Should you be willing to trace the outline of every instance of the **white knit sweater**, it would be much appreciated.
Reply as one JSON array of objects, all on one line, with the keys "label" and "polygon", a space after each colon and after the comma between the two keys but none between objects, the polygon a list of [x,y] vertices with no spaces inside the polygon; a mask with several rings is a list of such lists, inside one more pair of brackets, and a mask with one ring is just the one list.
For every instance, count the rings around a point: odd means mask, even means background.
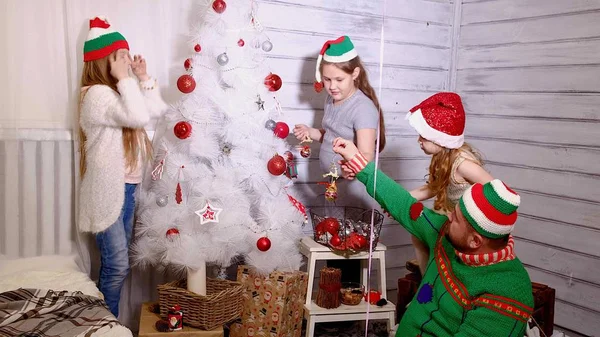
[{"label": "white knit sweater", "polygon": [[86,162],[87,168],[80,185],[78,227],[80,231],[97,233],[105,230],[118,219],[124,202],[125,161],[122,134],[122,127],[139,128],[144,127],[152,117],[157,117],[168,108],[162,99],[157,85],[152,85],[153,79],[140,84],[145,88],[154,88],[141,90],[137,80],[132,77],[118,81],[117,87],[119,94],[106,85],[95,85],[90,87],[85,94],[81,107],[80,124],[87,138],[86,145]]}]

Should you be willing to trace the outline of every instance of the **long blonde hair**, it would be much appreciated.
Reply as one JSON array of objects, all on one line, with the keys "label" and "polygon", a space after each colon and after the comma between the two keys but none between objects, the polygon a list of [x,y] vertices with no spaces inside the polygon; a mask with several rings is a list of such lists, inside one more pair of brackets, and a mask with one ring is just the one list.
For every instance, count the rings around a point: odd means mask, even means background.
[{"label": "long blonde hair", "polygon": [[448,200],[447,193],[447,188],[451,180],[452,166],[457,157],[462,153],[468,153],[478,165],[483,166],[483,160],[481,154],[474,149],[471,145],[465,143],[459,148],[455,149],[451,149],[443,147],[441,151],[433,155],[429,166],[428,187],[436,197],[434,203],[434,209],[449,212],[453,211],[453,204]]},{"label": "long blonde hair", "polygon": [[[131,169],[135,168],[138,164],[138,154],[141,150],[142,160],[146,161],[151,159],[152,155],[152,145],[144,129],[140,128],[138,129],[123,127],[122,132],[123,144],[126,163],[126,168]],[[106,85],[118,93],[117,86],[117,81],[110,73],[110,65],[109,58],[114,57],[115,51],[106,57],[96,60],[84,62],[81,84],[81,88],[96,85]],[[79,126],[79,130],[80,170],[80,176],[83,177],[87,169],[86,160],[86,152],[87,138],[82,128]],[[79,116],[81,119],[81,103],[79,109]],[[83,98],[85,92],[81,93],[80,102]],[[143,145],[143,149],[140,149]]]},{"label": "long blonde hair", "polygon": [[380,139],[379,148],[379,153],[383,150],[386,144],[384,118],[382,110],[375,91],[369,82],[366,71],[359,57],[358,56],[349,61],[337,63],[328,62],[323,60],[321,63],[319,71],[322,73],[324,65],[331,64],[348,74],[352,74],[356,68],[360,69],[359,75],[354,82],[355,87],[360,90],[372,101],[379,112],[379,135]]}]

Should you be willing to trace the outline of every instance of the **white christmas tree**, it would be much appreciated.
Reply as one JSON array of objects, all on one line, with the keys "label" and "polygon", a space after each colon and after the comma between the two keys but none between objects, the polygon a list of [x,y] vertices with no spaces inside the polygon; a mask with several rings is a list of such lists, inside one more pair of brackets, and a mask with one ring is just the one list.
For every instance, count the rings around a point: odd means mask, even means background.
[{"label": "white christmas tree", "polygon": [[273,46],[258,22],[256,2],[252,0],[203,0],[199,12],[200,25],[193,31],[190,46],[191,56],[183,63],[188,73],[181,76],[176,85],[185,94],[158,125],[154,139],[154,158],[140,193],[135,243],[133,249],[135,262],[163,267],[169,266],[188,270],[188,289],[204,295],[206,263],[226,267],[240,257],[262,274],[276,269],[297,270],[301,263],[298,244],[306,217],[303,206],[287,191],[294,175],[293,156],[285,139],[290,129],[285,123],[276,122],[282,113],[276,94],[283,83],[274,70],[269,69],[267,55]]}]

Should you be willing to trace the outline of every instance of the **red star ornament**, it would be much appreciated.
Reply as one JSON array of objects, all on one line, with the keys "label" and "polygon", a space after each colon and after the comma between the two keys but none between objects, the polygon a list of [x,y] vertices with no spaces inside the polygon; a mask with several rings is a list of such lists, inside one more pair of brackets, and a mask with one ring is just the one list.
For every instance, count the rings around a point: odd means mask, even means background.
[{"label": "red star ornament", "polygon": [[201,209],[195,212],[200,218],[201,225],[202,224],[211,223],[219,223],[219,215],[222,211],[222,208],[218,208],[211,205],[209,201],[207,199],[206,205]]}]

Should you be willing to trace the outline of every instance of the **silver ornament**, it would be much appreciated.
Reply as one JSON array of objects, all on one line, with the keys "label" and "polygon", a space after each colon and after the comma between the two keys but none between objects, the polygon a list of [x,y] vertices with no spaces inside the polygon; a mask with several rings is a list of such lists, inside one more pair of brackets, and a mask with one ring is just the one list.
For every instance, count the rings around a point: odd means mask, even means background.
[{"label": "silver ornament", "polygon": [[163,207],[167,205],[168,203],[168,197],[166,196],[158,196],[156,199],[156,204],[161,207]]},{"label": "silver ornament", "polygon": [[273,44],[268,40],[267,40],[262,43],[262,50],[266,52],[270,52],[272,50],[273,46]]},{"label": "silver ornament", "polygon": [[229,59],[226,53],[221,53],[223,54],[218,55],[217,60],[218,64],[222,66],[228,65]]},{"label": "silver ornament", "polygon": [[274,130],[276,125],[276,122],[270,119],[265,123],[265,127],[270,130]]}]

